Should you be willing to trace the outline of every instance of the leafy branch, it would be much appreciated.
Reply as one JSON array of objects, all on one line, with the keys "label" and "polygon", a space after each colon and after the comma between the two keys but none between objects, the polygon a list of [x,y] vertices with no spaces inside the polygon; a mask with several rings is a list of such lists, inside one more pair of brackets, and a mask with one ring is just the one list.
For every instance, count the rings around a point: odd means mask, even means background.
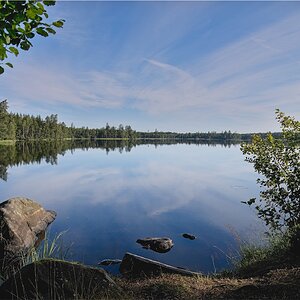
[{"label": "leafy branch", "polygon": [[14,68],[11,63],[6,61],[9,54],[13,54],[15,56],[19,56],[19,49],[27,51],[34,45],[30,42],[37,34],[44,37],[55,34],[56,32],[55,28],[59,28],[63,27],[65,20],[61,19],[51,23],[45,23],[44,20],[49,18],[45,6],[51,6],[55,5],[55,1],[43,1],[39,2],[35,0],[15,1],[3,0],[5,1],[0,1],[0,74],[4,73],[5,67]]}]

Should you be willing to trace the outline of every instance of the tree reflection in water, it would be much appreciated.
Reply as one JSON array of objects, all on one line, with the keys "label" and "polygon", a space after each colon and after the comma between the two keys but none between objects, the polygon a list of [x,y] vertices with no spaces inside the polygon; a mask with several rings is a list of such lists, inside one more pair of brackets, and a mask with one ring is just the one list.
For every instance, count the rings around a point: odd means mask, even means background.
[{"label": "tree reflection in water", "polygon": [[29,164],[39,164],[43,162],[53,165],[57,164],[59,155],[63,155],[69,150],[72,154],[76,149],[87,150],[90,148],[95,148],[103,150],[109,155],[109,151],[130,152],[132,148],[141,145],[153,145],[156,147],[164,145],[183,144],[190,144],[215,146],[220,144],[226,147],[230,147],[233,143],[221,143],[218,141],[211,141],[205,140],[201,141],[189,140],[184,140],[148,139],[144,139],[142,140],[137,140],[133,141],[129,140],[59,140],[43,141],[21,142],[16,142],[15,144],[7,145],[0,145],[0,179],[7,181],[8,179],[8,170],[10,167]]}]

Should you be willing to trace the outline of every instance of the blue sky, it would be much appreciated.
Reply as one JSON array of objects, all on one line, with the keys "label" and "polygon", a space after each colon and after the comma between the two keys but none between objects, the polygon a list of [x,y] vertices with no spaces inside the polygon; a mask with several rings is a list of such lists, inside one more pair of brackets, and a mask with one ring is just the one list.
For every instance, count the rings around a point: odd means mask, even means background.
[{"label": "blue sky", "polygon": [[194,131],[229,130],[243,132],[279,130],[273,115],[276,107],[300,120],[300,2],[130,2],[62,1],[47,9],[51,19],[64,18],[67,24],[56,35],[48,38],[38,37],[33,40],[34,47],[28,52],[22,52],[19,57],[10,59],[15,69],[6,71],[0,78],[0,99],[8,98],[11,111],[43,115],[57,113],[61,121],[78,126],[101,127],[107,122],[112,125],[127,124],[138,130],[151,130]]}]

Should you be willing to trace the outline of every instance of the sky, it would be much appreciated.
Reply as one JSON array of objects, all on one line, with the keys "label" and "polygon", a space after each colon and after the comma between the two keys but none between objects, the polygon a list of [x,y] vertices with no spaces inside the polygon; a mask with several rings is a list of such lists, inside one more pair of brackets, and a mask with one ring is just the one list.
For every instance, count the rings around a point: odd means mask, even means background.
[{"label": "sky", "polygon": [[46,38],[37,36],[32,41],[34,47],[27,52],[22,51],[17,58],[10,57],[9,61],[14,64],[14,69],[8,69],[0,78],[0,99],[8,99],[10,111],[44,116],[58,113],[59,120],[76,126],[103,127],[107,122],[111,125],[130,125],[137,130],[148,131],[159,130],[180,132],[215,131],[255,132],[278,131],[279,127],[275,120],[275,108],[300,119],[300,2],[111,2],[89,1],[58,1],[54,7],[48,7],[49,20],[64,18],[66,22],[63,29],[58,29],[56,35]]}]

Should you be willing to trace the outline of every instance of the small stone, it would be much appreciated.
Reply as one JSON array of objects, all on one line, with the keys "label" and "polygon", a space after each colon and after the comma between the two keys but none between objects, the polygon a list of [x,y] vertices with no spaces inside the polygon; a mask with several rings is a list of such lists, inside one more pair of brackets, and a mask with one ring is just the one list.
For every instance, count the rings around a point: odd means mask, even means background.
[{"label": "small stone", "polygon": [[197,237],[191,234],[185,233],[181,235],[183,236],[183,237],[187,239],[193,240],[197,239],[195,238]]},{"label": "small stone", "polygon": [[161,253],[165,253],[171,250],[171,249],[174,245],[173,241],[169,238],[165,237],[155,237],[153,238],[149,238],[139,239],[136,241],[137,243],[141,244],[144,249],[150,249],[156,252]]}]

